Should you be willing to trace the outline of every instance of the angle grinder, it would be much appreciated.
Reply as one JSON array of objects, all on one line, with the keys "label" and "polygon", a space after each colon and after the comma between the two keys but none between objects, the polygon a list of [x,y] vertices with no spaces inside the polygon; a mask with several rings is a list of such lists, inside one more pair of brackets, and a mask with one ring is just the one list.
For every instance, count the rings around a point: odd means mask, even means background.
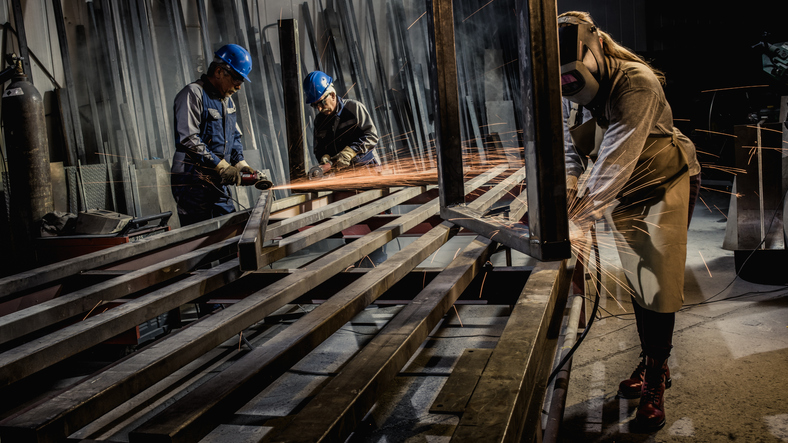
[{"label": "angle grinder", "polygon": [[333,164],[329,162],[314,166],[309,170],[308,175],[309,180],[318,180],[322,178],[329,173]]},{"label": "angle grinder", "polygon": [[272,187],[273,184],[266,176],[262,171],[256,171],[252,173],[241,173],[240,176],[241,177],[239,185],[244,186],[253,186],[259,190],[266,190]]}]

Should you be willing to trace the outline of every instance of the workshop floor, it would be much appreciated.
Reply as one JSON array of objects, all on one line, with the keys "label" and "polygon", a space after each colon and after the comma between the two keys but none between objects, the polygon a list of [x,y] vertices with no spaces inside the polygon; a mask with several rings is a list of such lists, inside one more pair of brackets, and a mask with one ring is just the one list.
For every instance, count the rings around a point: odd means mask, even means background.
[{"label": "workshop floor", "polygon": [[[685,289],[685,308],[677,314],[673,352],[669,361],[673,382],[665,397],[667,422],[663,430],[650,434],[637,433],[633,421],[638,401],[616,398],[618,382],[628,377],[638,362],[639,348],[632,314],[615,317],[623,311],[609,296],[602,299],[602,319],[594,323],[586,339],[575,354],[560,441],[565,442],[788,442],[788,383],[784,377],[788,366],[788,287],[752,283],[736,277],[733,252],[722,249],[729,197],[718,192],[702,191],[689,231]],[[632,312],[628,297],[617,297],[627,312]],[[788,261],[781,257],[782,269]]]}]

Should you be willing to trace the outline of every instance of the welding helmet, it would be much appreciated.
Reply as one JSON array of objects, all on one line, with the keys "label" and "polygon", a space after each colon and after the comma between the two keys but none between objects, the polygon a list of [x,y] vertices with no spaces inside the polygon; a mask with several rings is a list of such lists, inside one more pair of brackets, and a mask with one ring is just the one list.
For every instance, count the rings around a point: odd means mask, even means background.
[{"label": "welding helmet", "polygon": [[228,44],[223,46],[213,54],[218,58],[229,65],[234,71],[243,77],[246,81],[250,81],[248,75],[252,68],[252,61],[249,52],[241,46],[234,44]]},{"label": "welding helmet", "polygon": [[606,65],[599,33],[594,25],[583,21],[575,17],[565,16],[558,19],[560,52],[562,95],[571,101],[583,105],[588,105],[596,96],[600,88],[600,84],[606,77]]},{"label": "welding helmet", "polygon": [[307,75],[303,82],[303,87],[306,104],[312,104],[320,100],[333,81],[333,78],[321,71],[313,71]]}]

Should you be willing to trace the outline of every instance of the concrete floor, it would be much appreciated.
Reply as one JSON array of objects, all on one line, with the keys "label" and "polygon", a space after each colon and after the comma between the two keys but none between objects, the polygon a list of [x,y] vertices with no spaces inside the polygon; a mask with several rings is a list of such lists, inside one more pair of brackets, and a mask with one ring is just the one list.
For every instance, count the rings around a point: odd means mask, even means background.
[{"label": "concrete floor", "polygon": [[[784,378],[788,362],[788,288],[754,283],[736,277],[733,251],[722,250],[729,196],[704,189],[694,213],[689,233],[685,286],[685,308],[677,314],[673,352],[669,361],[673,382],[665,397],[667,423],[663,429],[653,434],[638,434],[631,424],[639,401],[615,398],[619,381],[628,377],[637,364],[640,350],[632,314],[624,315],[622,310],[609,296],[602,299],[602,319],[594,323],[586,339],[575,354],[561,436],[562,442],[788,442],[788,383]],[[633,312],[628,297],[619,296],[625,312]]]}]

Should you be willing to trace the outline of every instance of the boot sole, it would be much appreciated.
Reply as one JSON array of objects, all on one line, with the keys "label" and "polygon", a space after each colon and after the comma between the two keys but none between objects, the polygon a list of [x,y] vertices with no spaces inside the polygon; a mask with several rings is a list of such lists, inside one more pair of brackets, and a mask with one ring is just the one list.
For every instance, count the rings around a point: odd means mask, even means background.
[{"label": "boot sole", "polygon": [[637,419],[635,422],[637,426],[637,430],[643,433],[650,433],[655,432],[663,428],[667,421],[663,419],[662,422],[656,425],[648,425],[644,423]]},{"label": "boot sole", "polygon": [[[620,390],[618,391],[617,392],[617,397],[625,399],[636,399],[640,398],[641,394],[639,391],[636,393],[626,394]],[[665,388],[667,389],[671,387],[672,383],[672,379],[667,379],[665,382]]]}]

